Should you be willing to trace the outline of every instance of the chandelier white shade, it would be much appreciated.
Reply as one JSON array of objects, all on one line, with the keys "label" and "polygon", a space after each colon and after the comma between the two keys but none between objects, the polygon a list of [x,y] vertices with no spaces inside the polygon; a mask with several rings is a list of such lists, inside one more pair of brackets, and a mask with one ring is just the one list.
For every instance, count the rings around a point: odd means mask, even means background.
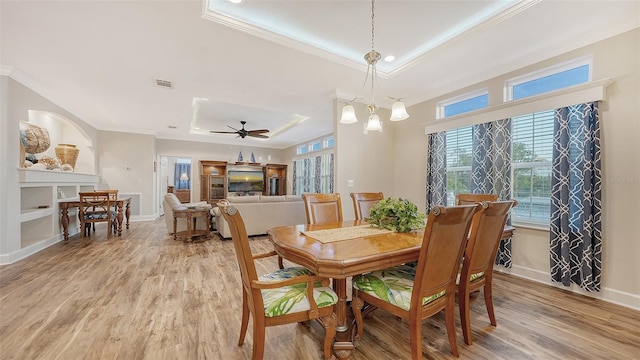
[{"label": "chandelier white shade", "polygon": [[[343,106],[340,123],[345,124],[352,124],[358,121],[356,116],[354,107],[350,104],[357,100],[365,100],[370,114],[366,129],[368,131],[383,131],[379,117],[376,113],[377,107],[375,100],[375,95],[377,76],[376,64],[382,55],[374,49],[375,11],[375,0],[371,0],[371,51],[365,54],[364,58],[368,65],[366,77],[362,88],[357,96],[353,99],[349,101]],[[409,115],[406,110],[405,104],[398,98],[394,98],[387,96],[389,99],[394,100],[390,121],[399,121],[407,119]],[[370,75],[371,100],[362,99],[360,96],[369,81]]]},{"label": "chandelier white shade", "polygon": [[382,128],[380,120],[378,115],[376,114],[371,114],[369,117],[366,129],[368,131],[366,132],[373,131],[377,131],[381,132]]},{"label": "chandelier white shade", "polygon": [[358,121],[356,116],[355,114],[355,110],[353,106],[349,104],[345,104],[342,110],[341,120],[340,118],[340,123],[345,124],[350,124],[355,123]]}]

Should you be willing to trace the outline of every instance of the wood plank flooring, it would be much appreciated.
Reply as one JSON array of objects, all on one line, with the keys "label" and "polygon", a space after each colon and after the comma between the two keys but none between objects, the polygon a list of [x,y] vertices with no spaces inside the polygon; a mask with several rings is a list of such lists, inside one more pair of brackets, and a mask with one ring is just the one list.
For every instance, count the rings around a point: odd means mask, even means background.
[{"label": "wood plank flooring", "polygon": [[[252,338],[250,329],[243,347],[237,347],[241,312],[240,279],[231,241],[222,241],[218,238],[190,243],[175,241],[166,233],[164,218],[156,221],[135,223],[119,237],[106,238],[106,227],[98,227],[98,232],[89,238],[72,237],[68,243],[60,243],[15,264],[0,267],[0,359],[15,359],[251,359]],[[490,326],[481,294],[471,305],[474,345],[464,345],[457,313],[456,318],[460,359],[640,359],[640,312],[507,275],[498,273],[494,279],[494,298],[498,327]],[[365,321],[364,339],[358,343],[351,359],[410,359],[408,324],[379,310]],[[308,323],[267,328],[265,359],[321,359],[322,329],[317,323]],[[423,323],[423,357],[429,359],[451,359],[442,313]],[[254,252],[272,249],[265,236],[251,241]],[[276,259],[259,260],[259,273],[276,269]]]}]

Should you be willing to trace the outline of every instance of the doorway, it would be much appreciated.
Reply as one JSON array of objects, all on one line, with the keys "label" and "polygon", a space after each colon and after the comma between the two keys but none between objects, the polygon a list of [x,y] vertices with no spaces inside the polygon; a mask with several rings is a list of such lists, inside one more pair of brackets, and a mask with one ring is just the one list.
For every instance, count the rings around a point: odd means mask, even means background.
[{"label": "doorway", "polygon": [[185,202],[192,202],[193,176],[192,157],[180,156],[159,155],[159,159],[158,184],[159,184],[158,193],[159,214],[164,216],[164,212],[162,205],[165,195],[171,185],[175,194],[178,189],[180,193],[179,198]]}]

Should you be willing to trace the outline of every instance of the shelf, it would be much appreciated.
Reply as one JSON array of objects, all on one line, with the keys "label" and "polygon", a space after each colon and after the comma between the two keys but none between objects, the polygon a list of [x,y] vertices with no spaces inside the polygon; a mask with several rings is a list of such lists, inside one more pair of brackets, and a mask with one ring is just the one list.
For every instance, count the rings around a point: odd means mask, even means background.
[{"label": "shelf", "polygon": [[21,222],[25,222],[53,215],[53,208],[45,208],[43,209],[31,209],[21,210],[21,214],[20,219]]},{"label": "shelf", "polygon": [[18,168],[19,183],[88,183],[99,183],[99,176],[92,174],[85,174],[72,172],[68,172],[44,170],[34,170],[22,168]]}]

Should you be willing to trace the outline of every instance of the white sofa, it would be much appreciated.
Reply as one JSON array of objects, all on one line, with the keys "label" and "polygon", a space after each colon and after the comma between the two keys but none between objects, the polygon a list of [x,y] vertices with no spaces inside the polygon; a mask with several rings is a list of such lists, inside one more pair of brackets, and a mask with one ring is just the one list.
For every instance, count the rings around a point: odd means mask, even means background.
[{"label": "white sofa", "polygon": [[[194,206],[200,208],[205,208],[211,210],[212,206],[205,201],[193,203],[181,203],[175,194],[171,193],[166,193],[162,205],[163,206],[164,216],[168,234],[173,234],[173,209],[185,209]],[[186,219],[182,218],[177,219],[176,231],[178,232],[187,230]],[[206,226],[211,226],[210,222],[206,224],[201,220],[199,218],[196,222],[196,229],[206,230]]]},{"label": "white sofa", "polygon": [[[280,226],[302,224],[306,224],[306,218],[304,204],[300,196],[282,195],[284,196],[230,196],[226,199],[238,209],[244,220],[248,236],[266,234],[267,230],[273,227]],[[212,211],[215,217],[216,229],[223,238],[230,238],[231,236],[228,225],[219,210],[215,206]]]}]

